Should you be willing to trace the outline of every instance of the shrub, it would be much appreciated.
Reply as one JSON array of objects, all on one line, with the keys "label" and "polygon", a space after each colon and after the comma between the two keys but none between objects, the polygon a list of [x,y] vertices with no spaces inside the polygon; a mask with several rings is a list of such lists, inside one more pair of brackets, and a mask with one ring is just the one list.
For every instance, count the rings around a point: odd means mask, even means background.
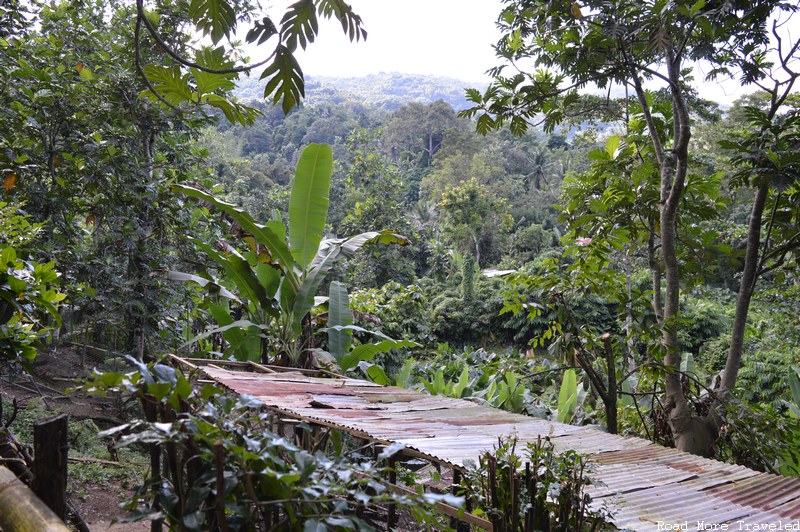
[{"label": "shrub", "polygon": [[603,529],[614,529],[607,521],[609,517],[607,512],[589,507],[590,499],[584,488],[592,483],[587,474],[586,460],[573,451],[556,454],[550,441],[540,439],[527,445],[524,456],[517,454],[517,440],[513,439],[499,440],[494,452],[486,452],[480,459],[480,463],[467,473],[461,485],[462,492],[477,509],[473,513],[486,515],[497,531],[512,532],[532,530],[570,531],[585,531]]}]

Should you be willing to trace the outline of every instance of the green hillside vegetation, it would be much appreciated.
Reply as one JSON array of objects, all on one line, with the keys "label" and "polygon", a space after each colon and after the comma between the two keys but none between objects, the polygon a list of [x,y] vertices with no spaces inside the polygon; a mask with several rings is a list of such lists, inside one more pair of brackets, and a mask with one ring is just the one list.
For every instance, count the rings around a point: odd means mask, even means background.
[{"label": "green hillside vegetation", "polygon": [[[470,107],[463,89],[471,84],[455,79],[437,76],[428,76],[393,72],[387,73],[382,72],[359,77],[336,77],[316,76],[307,78],[305,105],[315,105],[319,102],[339,103],[345,100],[355,100],[371,107],[393,111],[410,102],[429,103],[442,99],[457,111]],[[263,100],[263,83],[253,76],[240,79],[233,94],[241,100]]]},{"label": "green hillside vegetation", "polygon": [[[679,0],[674,10],[632,2],[612,15],[599,0],[566,18],[553,3],[508,0],[498,23],[503,33],[490,86],[465,90],[455,80],[397,74],[303,80],[293,53],[313,41],[317,17],[336,17],[351,39],[362,38],[360,18],[342,3],[319,0],[290,8],[285,19],[237,20],[243,5],[157,2],[153,10],[99,0],[92,2],[23,3],[0,8],[0,100],[0,264],[0,373],[37,372],[36,353],[80,339],[128,368],[85,376],[84,391],[113,393],[133,409],[125,425],[105,432],[121,445],[150,450],[151,468],[128,506],[136,517],[186,530],[243,529],[361,529],[368,526],[365,506],[399,504],[423,523],[438,523],[430,503],[453,498],[396,496],[373,488],[369,463],[345,452],[347,440],[312,453],[286,441],[248,401],[195,383],[163,362],[167,354],[318,369],[458,398],[558,422],[586,425],[782,475],[800,475],[800,275],[800,104],[792,68],[800,43],[795,40],[771,66],[763,61],[771,15],[793,16],[772,0],[728,8]],[[701,59],[761,89],[723,108],[690,87],[688,63]],[[251,24],[247,40],[267,42],[267,60],[246,76],[236,51],[226,44],[238,24]],[[614,82],[627,84],[629,96],[615,99],[581,92],[589,82],[606,88]],[[192,30],[206,34],[210,46],[193,49]],[[0,453],[12,440],[2,428]],[[265,493],[263,501],[253,500],[253,484]],[[652,76],[666,88],[649,90]],[[638,31],[657,36],[643,44]],[[542,70],[524,71],[534,60]]]}]

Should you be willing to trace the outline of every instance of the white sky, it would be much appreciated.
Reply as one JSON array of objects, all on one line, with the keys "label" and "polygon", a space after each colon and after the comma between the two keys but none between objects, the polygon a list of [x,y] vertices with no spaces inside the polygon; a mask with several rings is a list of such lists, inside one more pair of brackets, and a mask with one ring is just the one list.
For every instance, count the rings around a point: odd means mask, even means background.
[{"label": "white sky", "polygon": [[[500,36],[494,24],[502,8],[501,0],[404,0],[400,2],[389,0],[348,0],[354,11],[359,14],[368,33],[368,40],[350,43],[337,21],[321,21],[319,38],[297,57],[306,76],[326,76],[351,77],[383,72],[394,72],[452,77],[467,82],[489,82],[484,72],[497,64],[492,46]],[[274,0],[274,13],[280,13],[283,6],[291,2]]]},{"label": "white sky", "polygon": [[[494,23],[504,5],[500,0],[354,0],[349,0],[355,12],[361,16],[368,35],[367,40],[351,43],[336,21],[321,21],[320,36],[306,51],[297,55],[305,76],[355,77],[382,72],[393,72],[451,77],[469,83],[486,83],[490,81],[484,71],[499,64],[492,47],[500,35]],[[742,87],[734,80],[704,82],[704,69],[695,69],[695,84],[702,96],[728,105],[743,94],[754,91],[755,87]],[[281,14],[292,0],[263,0],[270,13]]]}]

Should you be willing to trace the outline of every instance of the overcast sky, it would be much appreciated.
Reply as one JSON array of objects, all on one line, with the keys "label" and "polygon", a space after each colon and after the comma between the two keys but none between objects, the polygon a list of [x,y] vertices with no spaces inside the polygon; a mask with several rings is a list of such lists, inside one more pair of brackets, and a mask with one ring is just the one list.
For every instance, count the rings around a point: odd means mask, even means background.
[{"label": "overcast sky", "polygon": [[[299,54],[299,62],[306,76],[326,76],[351,77],[384,72],[445,76],[471,83],[488,83],[489,79],[485,74],[486,70],[499,64],[492,47],[500,35],[494,24],[504,4],[499,0],[349,0],[355,12],[361,16],[368,35],[367,41],[350,43],[336,21],[322,21],[319,38],[306,51]],[[695,72],[696,86],[704,97],[728,104],[743,93],[750,92],[752,88],[742,89],[736,81],[703,83],[704,72],[700,69]],[[282,13],[291,0],[266,0],[270,13]]]},{"label": "overcast sky", "polygon": [[[497,64],[492,46],[500,36],[494,24],[502,8],[502,1],[495,0],[348,0],[355,12],[361,16],[368,35],[367,41],[350,43],[337,21],[325,21],[321,23],[320,36],[298,59],[306,76],[329,76],[350,77],[382,72],[393,72],[445,76],[469,82],[489,82],[484,72]],[[290,2],[274,0],[275,12]]]}]

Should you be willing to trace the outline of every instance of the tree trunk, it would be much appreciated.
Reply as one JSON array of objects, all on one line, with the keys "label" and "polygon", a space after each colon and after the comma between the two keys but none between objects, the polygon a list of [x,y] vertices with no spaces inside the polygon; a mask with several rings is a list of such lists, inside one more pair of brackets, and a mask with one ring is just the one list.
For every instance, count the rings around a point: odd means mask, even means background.
[{"label": "tree trunk", "polygon": [[748,226],[745,261],[739,290],[737,298],[731,336],[731,342],[725,368],[722,376],[721,387],[726,390],[730,390],[735,386],[743,353],[743,341],[750,304],[757,280],[760,255],[759,251],[761,244],[761,221],[768,194],[768,184],[763,184],[756,190]]},{"label": "tree trunk", "polygon": [[682,91],[680,77],[681,62],[675,55],[673,49],[667,48],[666,52],[673,104],[673,117],[674,137],[672,149],[661,153],[660,164],[661,187],[660,198],[660,225],[662,254],[664,267],[665,293],[662,329],[662,342],[665,352],[664,363],[666,367],[665,383],[666,395],[666,408],[676,447],[680,450],[709,457],[718,433],[718,425],[716,416],[700,417],[693,415],[688,400],[683,392],[682,380],[679,372],[681,353],[677,332],[678,325],[680,284],[677,251],[677,216],[688,170],[688,147],[691,136],[690,116],[685,97]]},{"label": "tree trunk", "polygon": [[655,221],[652,219],[650,227],[650,236],[648,240],[648,259],[652,277],[652,292],[653,290],[652,302],[653,310],[655,314],[657,323],[661,325],[663,321],[663,307],[661,281],[662,272],[660,263],[657,257],[655,241]]},{"label": "tree trunk", "polygon": [[618,434],[618,417],[617,413],[618,393],[618,386],[611,334],[605,333],[601,338],[603,342],[607,373],[607,385],[606,394],[602,397],[606,412],[606,420],[607,429],[610,434]]}]

